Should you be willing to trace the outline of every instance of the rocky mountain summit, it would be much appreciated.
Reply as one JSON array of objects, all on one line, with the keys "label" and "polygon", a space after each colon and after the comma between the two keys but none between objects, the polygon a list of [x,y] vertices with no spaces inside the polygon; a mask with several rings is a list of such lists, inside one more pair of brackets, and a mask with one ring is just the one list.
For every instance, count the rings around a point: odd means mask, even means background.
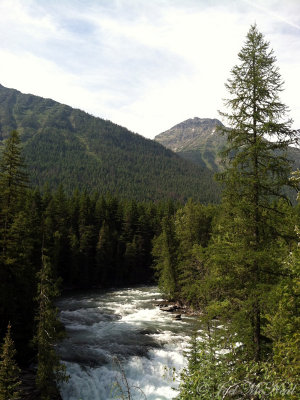
[{"label": "rocky mountain summit", "polygon": [[186,151],[191,150],[198,149],[203,146],[203,142],[208,140],[211,136],[215,136],[216,131],[218,126],[222,126],[222,124],[219,120],[215,119],[201,118],[196,117],[182,122],[176,125],[170,129],[156,136],[155,139],[158,142],[162,144],[166,147],[176,152]]},{"label": "rocky mountain summit", "polygon": [[223,147],[227,139],[219,132],[217,128],[224,125],[217,119],[201,118],[196,117],[182,122],[176,125],[170,129],[156,136],[155,140],[161,144],[179,154],[184,158],[206,167],[212,170],[218,170],[220,161],[218,154]]}]

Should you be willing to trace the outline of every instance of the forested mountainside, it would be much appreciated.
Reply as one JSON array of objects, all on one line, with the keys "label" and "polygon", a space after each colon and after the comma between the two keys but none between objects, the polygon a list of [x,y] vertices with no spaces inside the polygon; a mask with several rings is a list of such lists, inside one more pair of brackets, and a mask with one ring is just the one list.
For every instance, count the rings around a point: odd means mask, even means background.
[{"label": "forested mountainside", "polygon": [[[201,118],[195,117],[182,122],[155,137],[156,141],[175,152],[185,159],[189,160],[201,166],[206,167],[214,171],[219,171],[221,159],[219,153],[225,145],[227,140],[226,136],[222,136],[220,132],[218,132],[217,128],[224,125],[217,119]],[[289,147],[289,158],[294,161],[294,169],[300,168],[300,149]]]},{"label": "forested mountainside", "polygon": [[217,202],[219,197],[219,189],[213,179],[213,173],[205,167],[200,167],[186,161],[156,142],[145,138],[113,123],[51,100],[9,89],[0,85],[0,143],[8,136],[10,131],[15,130],[19,131],[23,147],[23,151],[32,185],[43,186],[47,181],[51,188],[57,188],[61,183],[69,194],[77,187],[81,190],[96,191],[102,194],[109,192],[122,197],[140,200],[156,200],[170,198],[183,201],[191,197],[204,203]]}]

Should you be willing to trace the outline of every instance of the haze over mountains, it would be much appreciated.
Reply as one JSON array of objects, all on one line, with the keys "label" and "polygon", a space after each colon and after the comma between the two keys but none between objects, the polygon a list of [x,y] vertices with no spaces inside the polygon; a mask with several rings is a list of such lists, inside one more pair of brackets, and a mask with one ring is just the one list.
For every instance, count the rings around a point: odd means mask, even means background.
[{"label": "haze over mountains", "polygon": [[205,203],[218,201],[220,191],[213,179],[213,172],[207,168],[190,163],[157,142],[145,138],[113,123],[51,100],[9,89],[0,85],[0,144],[8,136],[10,131],[16,129],[20,134],[31,183],[41,187],[47,182],[53,189],[62,183],[67,191],[71,192],[76,188],[107,193],[138,200],[157,200],[169,198],[184,201],[190,197]]}]

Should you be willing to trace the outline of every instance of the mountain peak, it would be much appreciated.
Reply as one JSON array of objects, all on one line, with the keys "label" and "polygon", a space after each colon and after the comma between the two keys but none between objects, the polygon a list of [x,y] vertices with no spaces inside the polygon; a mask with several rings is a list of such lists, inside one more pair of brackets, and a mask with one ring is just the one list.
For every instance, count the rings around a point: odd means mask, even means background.
[{"label": "mountain peak", "polygon": [[209,137],[215,134],[217,126],[222,126],[222,123],[217,119],[203,118],[195,117],[186,120],[174,126],[170,129],[156,136],[155,139],[158,142],[162,144],[166,147],[176,152],[184,151],[189,150],[193,150],[197,148],[202,144],[203,140],[205,140]]},{"label": "mountain peak", "polygon": [[189,128],[209,127],[213,126],[214,127],[218,125],[222,125],[222,123],[217,119],[203,118],[195,117],[186,120],[178,124],[171,128],[172,129],[179,128],[183,128],[185,129],[191,127]]},{"label": "mountain peak", "polygon": [[[194,163],[212,170],[217,171],[221,169],[220,151],[226,146],[227,137],[218,132],[217,128],[224,125],[217,119],[216,119],[194,117],[179,123],[168,130],[156,136],[155,140],[161,144],[177,153],[182,157]],[[299,167],[300,151],[298,148],[289,147],[289,155],[290,159],[295,161],[293,168],[295,169]],[[295,133],[300,132],[296,130]]]}]

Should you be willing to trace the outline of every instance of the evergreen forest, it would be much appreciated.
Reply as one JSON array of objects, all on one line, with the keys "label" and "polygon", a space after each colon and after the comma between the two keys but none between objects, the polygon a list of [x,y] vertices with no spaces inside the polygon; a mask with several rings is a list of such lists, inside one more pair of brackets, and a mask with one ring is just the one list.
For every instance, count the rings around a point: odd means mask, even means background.
[{"label": "evergreen forest", "polygon": [[145,138],[109,121],[98,118],[81,111],[51,100],[9,89],[0,84],[0,145],[12,130],[17,130],[23,145],[23,155],[26,161],[28,175],[31,185],[43,188],[46,182],[51,189],[57,189],[61,183],[69,195],[73,193],[74,188],[91,193],[97,191],[100,195],[112,194],[124,199],[146,200],[151,201],[172,199],[184,202],[190,197],[207,204],[219,202],[220,189],[213,177],[213,172],[204,166],[197,166],[188,162],[156,142]]},{"label": "evergreen forest", "polygon": [[[219,134],[227,136],[227,144],[221,155],[224,167],[215,177],[223,189],[220,202],[216,204],[215,189],[206,196],[193,196],[194,191],[185,191],[181,197],[172,192],[173,180],[160,182],[166,189],[162,197],[154,193],[146,181],[148,164],[140,171],[148,190],[143,193],[129,184],[130,178],[129,170],[124,169],[117,193],[103,180],[101,184],[90,181],[87,188],[82,184],[91,170],[97,146],[104,146],[111,163],[122,169],[123,156],[135,161],[143,155],[136,150],[142,139],[117,130],[102,141],[93,133],[92,124],[102,124],[105,130],[115,129],[112,124],[45,100],[43,113],[22,111],[23,98],[14,92],[14,119],[21,122],[9,125],[1,113],[1,132],[8,132],[2,147],[0,166],[0,336],[2,341],[0,368],[0,400],[22,399],[22,371],[34,362],[37,366],[36,383],[41,400],[59,399],[56,383],[68,379],[65,369],[55,350],[55,343],[64,337],[64,330],[58,319],[55,301],[61,290],[118,287],[128,285],[157,283],[165,297],[199,313],[199,328],[191,338],[187,368],[181,372],[179,400],[263,399],[294,400],[299,399],[300,353],[299,281],[300,255],[300,204],[292,204],[286,194],[288,190],[299,191],[300,171],[292,171],[292,165],[287,156],[288,146],[296,144],[298,139],[279,95],[283,88],[273,52],[254,24],[238,56],[239,63],[231,71],[231,76],[226,85],[228,95],[222,115],[228,123],[219,127]],[[88,118],[91,127],[86,136],[92,140],[92,148],[83,137],[75,136],[79,146],[85,147],[91,156],[86,162],[87,170],[81,170],[82,161],[70,150],[75,143],[67,135]],[[36,153],[40,156],[33,161],[31,149],[53,139],[61,129],[64,133],[63,143],[52,154],[58,157],[54,164],[41,146]],[[163,152],[174,161],[171,168],[186,168],[187,175],[179,174],[178,182],[188,186],[191,180],[184,181],[192,169],[159,144],[151,144],[158,153]],[[44,118],[52,119],[51,132],[40,128]],[[117,137],[125,153],[110,151]],[[155,167],[159,176],[165,165],[158,162]],[[37,107],[43,103],[30,96],[25,100],[35,102]],[[61,171],[65,168],[71,174],[62,178]],[[195,190],[198,181],[190,174]],[[25,130],[25,120],[30,126],[31,131]],[[205,184],[197,189],[206,192]],[[112,168],[107,177],[111,181]],[[33,177],[38,164],[40,169]],[[266,133],[271,140],[264,140]],[[176,191],[184,187],[178,184]],[[37,142],[38,136],[45,138]]]}]

